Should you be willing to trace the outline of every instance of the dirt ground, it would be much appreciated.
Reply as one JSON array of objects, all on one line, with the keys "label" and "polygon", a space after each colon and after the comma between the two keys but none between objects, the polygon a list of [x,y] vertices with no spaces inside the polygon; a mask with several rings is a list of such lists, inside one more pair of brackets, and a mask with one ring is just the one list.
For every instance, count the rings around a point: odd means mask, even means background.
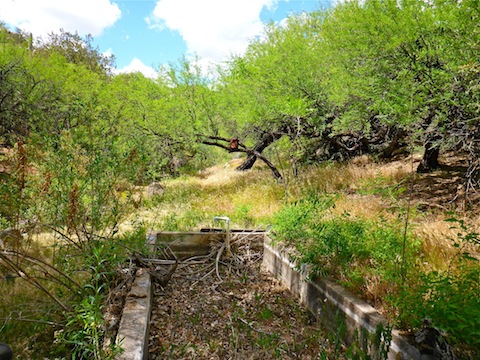
[{"label": "dirt ground", "polygon": [[[413,186],[410,196],[410,189],[403,194],[403,198],[412,197],[412,202],[421,210],[426,211],[439,210],[440,212],[451,211],[467,211],[478,210],[479,206],[480,194],[478,190],[477,185],[472,183],[475,179],[468,182],[465,176],[468,169],[468,164],[464,156],[457,155],[450,153],[440,157],[440,167],[433,172],[421,174],[415,172],[413,180],[409,179],[404,185],[409,188],[411,184]],[[417,157],[414,162],[416,167],[422,157]]]},{"label": "dirt ground", "polygon": [[157,282],[152,310],[149,346],[150,359],[293,359],[342,358],[342,350],[338,342],[333,337],[327,338],[314,319],[285,288],[261,269],[262,246],[243,241],[243,243],[237,243],[232,257],[223,256],[217,261],[218,249],[213,249],[210,255],[181,262],[165,288]]}]

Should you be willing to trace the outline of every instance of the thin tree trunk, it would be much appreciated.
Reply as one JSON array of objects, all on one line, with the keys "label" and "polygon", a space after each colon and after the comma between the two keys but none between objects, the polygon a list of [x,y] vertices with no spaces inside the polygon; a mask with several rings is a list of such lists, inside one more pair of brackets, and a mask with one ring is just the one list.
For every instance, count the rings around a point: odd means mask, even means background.
[{"label": "thin tree trunk", "polygon": [[[257,152],[256,153],[256,157],[260,159],[265,162],[265,164],[269,167],[272,172],[274,176],[277,180],[282,181],[283,179],[282,175],[280,173],[276,167],[274,166],[272,162],[271,162],[261,154]],[[237,169],[238,171],[238,168]]]},{"label": "thin tree trunk", "polygon": [[257,159],[257,156],[252,154],[251,154],[249,155],[248,155],[245,161],[236,168],[237,171],[245,171],[251,169],[255,163]]},{"label": "thin tree trunk", "polygon": [[417,173],[427,173],[439,168],[440,165],[438,161],[440,146],[438,142],[438,137],[433,137],[435,138],[427,139],[425,146],[425,150],[423,158],[421,162],[417,168]]}]

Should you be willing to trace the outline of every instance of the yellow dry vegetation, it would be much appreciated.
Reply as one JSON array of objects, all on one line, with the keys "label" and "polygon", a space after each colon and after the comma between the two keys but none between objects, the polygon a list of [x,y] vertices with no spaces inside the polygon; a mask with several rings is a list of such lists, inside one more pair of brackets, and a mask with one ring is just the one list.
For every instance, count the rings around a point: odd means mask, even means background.
[{"label": "yellow dry vegetation", "polygon": [[[275,213],[288,203],[299,199],[311,193],[324,194],[336,194],[337,198],[332,215],[346,213],[362,219],[399,218],[404,219],[407,209],[410,209],[409,228],[422,242],[423,253],[428,257],[421,260],[432,270],[441,270],[457,252],[452,240],[456,234],[451,223],[445,222],[446,216],[443,205],[433,204],[425,210],[424,204],[429,202],[429,198],[424,198],[425,190],[428,194],[428,184],[422,185],[423,178],[414,172],[422,156],[417,154],[399,160],[387,162],[378,162],[367,156],[362,156],[345,163],[329,163],[301,168],[299,176],[293,177],[289,171],[284,171],[285,177],[283,183],[273,179],[269,170],[260,166],[246,172],[240,172],[233,170],[240,159],[235,159],[235,164],[220,165],[203,170],[195,176],[189,176],[166,180],[162,183],[166,189],[164,194],[155,199],[145,199],[146,206],[142,208],[135,214],[133,223],[141,222],[152,230],[161,230],[165,228],[165,219],[172,216],[191,230],[212,225],[213,217],[219,215],[231,217],[233,227],[267,227]],[[469,224],[479,224],[478,218],[474,218],[464,211],[455,215],[459,218],[468,218]],[[410,193],[410,185],[414,185],[414,192]],[[421,191],[416,189],[422,186],[427,189]]]}]

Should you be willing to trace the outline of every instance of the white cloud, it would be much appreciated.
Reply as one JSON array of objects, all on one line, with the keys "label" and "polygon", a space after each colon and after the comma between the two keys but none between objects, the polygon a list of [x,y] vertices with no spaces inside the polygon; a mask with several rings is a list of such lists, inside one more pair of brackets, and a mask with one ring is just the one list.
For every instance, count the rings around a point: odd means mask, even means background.
[{"label": "white cloud", "polygon": [[101,54],[104,55],[102,56],[109,57],[113,55],[113,51],[112,48],[109,48]]},{"label": "white cloud", "polygon": [[157,78],[158,74],[156,70],[146,65],[140,60],[138,58],[134,58],[130,63],[130,64],[120,69],[116,69],[113,71],[117,74],[124,73],[129,73],[140,72],[146,77],[154,79]]},{"label": "white cloud", "polygon": [[190,54],[196,54],[205,61],[218,62],[233,54],[243,54],[250,40],[262,32],[263,25],[260,19],[260,13],[264,7],[272,8],[279,0],[181,0],[158,0],[152,15],[146,21],[151,28],[168,28],[179,32],[185,41]]},{"label": "white cloud", "polygon": [[10,25],[32,33],[36,36],[40,36],[48,34],[52,32],[57,32],[61,29],[70,32],[77,32],[82,36],[89,34],[93,36],[97,36],[101,34],[105,28],[113,25],[121,16],[121,12],[118,6],[110,0],[2,0],[0,3],[0,20]]}]

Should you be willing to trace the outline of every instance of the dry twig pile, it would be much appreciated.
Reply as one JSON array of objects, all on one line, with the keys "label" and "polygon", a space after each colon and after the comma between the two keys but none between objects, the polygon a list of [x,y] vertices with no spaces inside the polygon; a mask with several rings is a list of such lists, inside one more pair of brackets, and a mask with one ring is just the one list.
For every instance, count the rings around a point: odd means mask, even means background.
[{"label": "dry twig pile", "polygon": [[209,255],[192,258],[179,262],[176,270],[167,286],[156,283],[151,323],[149,350],[151,359],[173,358],[178,359],[268,359],[272,358],[289,359],[310,359],[319,358],[321,353],[329,357],[334,355],[334,346],[325,339],[323,331],[316,326],[311,315],[298,305],[296,300],[287,290],[261,270],[262,246],[247,236],[237,236],[232,239],[232,255],[227,257],[222,244],[214,247]]}]

